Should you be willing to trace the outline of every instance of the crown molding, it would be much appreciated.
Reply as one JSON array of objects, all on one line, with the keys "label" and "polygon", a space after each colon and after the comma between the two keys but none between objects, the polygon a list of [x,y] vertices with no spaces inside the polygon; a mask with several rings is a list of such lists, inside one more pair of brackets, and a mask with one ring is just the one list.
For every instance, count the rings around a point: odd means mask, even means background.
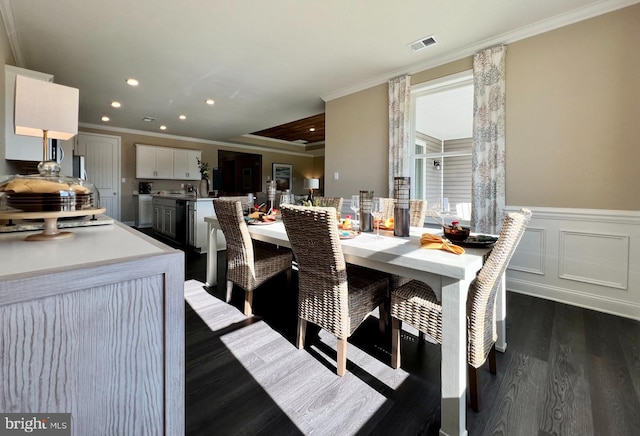
[{"label": "crown molding", "polygon": [[311,158],[325,154],[323,149],[322,154],[318,154],[313,151],[307,152],[299,152],[275,149],[261,146],[257,146],[219,141],[214,141],[205,139],[174,135],[155,132],[142,131],[133,129],[110,126],[99,125],[80,122],[79,127],[104,131],[125,133],[150,137],[157,137],[167,139],[171,139],[210,145],[265,152],[291,155]]},{"label": "crown molding", "polygon": [[639,3],[640,0],[607,0],[588,5],[532,24],[527,26],[468,45],[451,52],[424,62],[418,63],[392,71],[366,81],[340,89],[320,97],[326,102],[386,83],[392,78],[406,74],[410,75],[437,67],[470,56],[486,48],[501,44],[508,44],[572,24]]},{"label": "crown molding", "polygon": [[14,59],[16,66],[20,67],[24,67],[24,62],[21,47],[18,38],[15,26],[15,22],[11,6],[11,0],[0,0],[0,13],[3,19],[7,35]]}]

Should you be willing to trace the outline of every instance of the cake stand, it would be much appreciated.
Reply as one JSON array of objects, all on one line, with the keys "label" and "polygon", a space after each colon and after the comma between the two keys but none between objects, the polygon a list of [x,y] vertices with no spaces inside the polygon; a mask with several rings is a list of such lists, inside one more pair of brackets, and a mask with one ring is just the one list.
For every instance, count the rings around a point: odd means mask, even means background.
[{"label": "cake stand", "polygon": [[60,231],[57,226],[57,221],[59,218],[74,217],[90,215],[98,215],[106,212],[106,208],[91,208],[87,209],[68,211],[50,211],[52,212],[42,211],[27,212],[19,211],[0,211],[0,219],[44,219],[45,224],[43,233],[34,234],[30,235],[25,238],[26,241],[44,241],[71,238],[75,235],[72,232]]}]

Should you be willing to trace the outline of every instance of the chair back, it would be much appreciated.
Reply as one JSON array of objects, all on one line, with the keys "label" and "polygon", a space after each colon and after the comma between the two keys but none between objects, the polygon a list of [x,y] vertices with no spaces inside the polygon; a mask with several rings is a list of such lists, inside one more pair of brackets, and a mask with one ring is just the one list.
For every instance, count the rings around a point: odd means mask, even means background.
[{"label": "chair back", "polygon": [[427,200],[412,199],[410,202],[410,226],[415,227],[424,227],[424,222],[427,211]]},{"label": "chair back", "polygon": [[503,221],[502,228],[499,238],[471,286],[467,301],[468,330],[469,330],[468,350],[469,364],[477,368],[484,362],[489,351],[497,339],[496,314],[496,308],[495,304],[497,291],[501,285],[502,276],[508,265],[524,232],[531,215],[530,209],[522,209],[518,212],[508,213]]},{"label": "chair back", "polygon": [[394,218],[395,200],[394,198],[386,198],[382,197],[381,200],[383,207],[383,215],[381,219],[383,223],[387,220],[391,218]]},{"label": "chair back", "polygon": [[335,208],[338,213],[342,210],[343,202],[343,197],[314,197],[314,205],[318,207],[331,207]]},{"label": "chair back", "polygon": [[245,221],[243,215],[243,209],[242,202],[238,200],[231,200],[215,199],[213,202],[216,215],[221,229],[226,240],[227,248],[227,254],[228,274],[229,280],[236,281],[234,278],[243,276],[247,274],[255,278],[254,259],[254,253],[252,241]]},{"label": "chair back", "polygon": [[349,333],[348,316],[340,317],[332,316],[330,314],[348,310],[348,287],[346,267],[338,232],[336,210],[332,207],[310,207],[286,205],[281,208],[281,213],[293,254],[298,264],[299,288],[299,316],[316,324],[340,337],[347,337]]}]

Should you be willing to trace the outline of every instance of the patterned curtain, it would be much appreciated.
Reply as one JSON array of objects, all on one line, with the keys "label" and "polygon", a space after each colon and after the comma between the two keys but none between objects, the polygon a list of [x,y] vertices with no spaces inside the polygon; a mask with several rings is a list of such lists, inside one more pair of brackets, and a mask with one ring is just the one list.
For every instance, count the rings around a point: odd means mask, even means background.
[{"label": "patterned curtain", "polygon": [[389,192],[388,196],[393,198],[394,186],[394,177],[398,177],[409,176],[410,136],[410,75],[405,75],[389,80]]},{"label": "patterned curtain", "polygon": [[506,46],[497,46],[483,51],[474,55],[473,63],[474,89],[473,141],[472,150],[472,212],[471,223],[473,231],[495,234],[499,233],[505,207],[505,66]]}]

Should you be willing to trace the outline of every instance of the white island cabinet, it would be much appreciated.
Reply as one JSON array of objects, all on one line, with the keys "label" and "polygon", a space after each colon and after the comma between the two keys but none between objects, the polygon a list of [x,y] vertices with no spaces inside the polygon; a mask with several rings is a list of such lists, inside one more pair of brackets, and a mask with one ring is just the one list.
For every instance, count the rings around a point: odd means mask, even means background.
[{"label": "white island cabinet", "polygon": [[7,413],[72,413],[72,435],[183,435],[185,426],[184,305],[184,253],[160,243],[116,221],[117,224],[73,229],[74,238],[56,241],[26,242],[23,237],[33,232],[0,233],[0,332],[0,411]]}]

